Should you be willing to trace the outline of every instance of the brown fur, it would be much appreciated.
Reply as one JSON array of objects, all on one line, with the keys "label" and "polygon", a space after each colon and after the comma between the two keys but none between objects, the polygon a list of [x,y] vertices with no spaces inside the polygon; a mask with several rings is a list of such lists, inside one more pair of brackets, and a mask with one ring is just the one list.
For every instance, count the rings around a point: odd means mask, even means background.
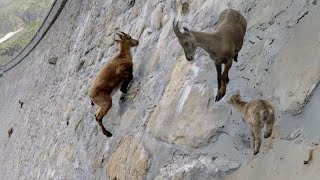
[{"label": "brown fur", "polygon": [[256,155],[259,151],[261,144],[261,130],[264,126],[266,123],[266,129],[264,134],[264,138],[267,138],[271,136],[275,119],[275,109],[272,104],[265,100],[259,99],[254,100],[249,102],[242,101],[239,93],[237,94],[232,96],[230,99],[229,103],[242,113],[243,117],[243,119],[248,125],[251,131],[252,135],[252,143],[254,151],[254,155]]},{"label": "brown fur", "polygon": [[[186,58],[190,61],[194,59],[194,57],[197,46],[201,47],[209,54],[210,58],[214,60],[216,68],[217,73],[218,89],[218,93],[216,97],[216,101],[218,101],[225,95],[228,82],[229,82],[228,72],[232,65],[233,60],[237,62],[238,54],[242,47],[247,25],[247,21],[238,11],[231,9],[225,9],[221,14],[213,32],[209,33],[207,32],[203,32],[191,31],[184,27],[185,32],[181,33],[178,26],[178,21],[175,25],[175,20],[173,23],[173,29],[175,33],[178,38],[180,44],[183,48],[185,53]],[[223,72],[221,75],[221,65],[225,63],[225,67]]]},{"label": "brown fur", "polygon": [[121,92],[126,93],[129,84],[133,78],[132,72],[133,68],[132,56],[130,50],[130,48],[138,45],[139,41],[133,39],[127,34],[120,32],[123,34],[118,34],[121,40],[114,40],[119,43],[120,48],[120,52],[118,53],[105,65],[102,68],[98,73],[93,81],[89,91],[89,95],[91,99],[91,104],[95,104],[99,106],[95,114],[95,117],[104,134],[108,137],[113,136],[110,132],[106,130],[102,123],[102,120],[112,106],[112,94],[116,92],[119,87]]}]

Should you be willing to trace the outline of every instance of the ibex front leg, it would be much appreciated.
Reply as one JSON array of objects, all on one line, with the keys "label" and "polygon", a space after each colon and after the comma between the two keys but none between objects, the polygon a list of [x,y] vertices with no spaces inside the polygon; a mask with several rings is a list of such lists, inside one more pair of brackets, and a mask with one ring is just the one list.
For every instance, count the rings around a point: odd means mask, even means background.
[{"label": "ibex front leg", "polygon": [[218,89],[218,91],[221,87],[221,74],[222,70],[221,69],[221,65],[215,64],[217,75]]},{"label": "ibex front leg", "polygon": [[230,61],[229,59],[225,65],[225,67],[221,77],[221,86],[218,91],[218,93],[215,100],[216,102],[223,98],[226,92],[227,85],[229,81],[228,73],[232,65],[232,58]]},{"label": "ibex front leg", "polygon": [[120,91],[126,95],[122,95],[120,98],[121,100],[125,100],[126,98],[126,96],[138,93],[136,92],[134,92],[130,94],[127,93],[129,86],[129,85],[132,81],[133,79],[132,70],[130,71],[129,72],[127,76],[123,76],[124,78],[124,80],[121,85]]},{"label": "ibex front leg", "polygon": [[128,78],[127,78],[122,82],[120,90],[121,92],[126,94],[128,89],[128,85],[129,85],[133,78],[133,76],[131,73]]},{"label": "ibex front leg", "polygon": [[234,61],[237,62],[238,62],[238,52],[234,57]]}]

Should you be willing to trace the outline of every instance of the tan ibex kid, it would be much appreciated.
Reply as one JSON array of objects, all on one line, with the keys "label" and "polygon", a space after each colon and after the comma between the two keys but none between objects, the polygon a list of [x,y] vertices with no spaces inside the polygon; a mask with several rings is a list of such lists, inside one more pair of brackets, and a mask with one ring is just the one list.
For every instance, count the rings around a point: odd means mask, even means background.
[{"label": "tan ibex kid", "polygon": [[252,137],[252,143],[254,152],[252,153],[255,155],[258,153],[261,145],[261,131],[265,124],[266,124],[266,130],[264,134],[264,138],[267,138],[271,136],[275,119],[275,110],[272,104],[265,100],[259,99],[254,100],[249,102],[242,101],[239,92],[238,93],[232,96],[228,102],[229,103],[239,111],[241,112],[243,116],[243,120],[247,123],[251,131]]}]

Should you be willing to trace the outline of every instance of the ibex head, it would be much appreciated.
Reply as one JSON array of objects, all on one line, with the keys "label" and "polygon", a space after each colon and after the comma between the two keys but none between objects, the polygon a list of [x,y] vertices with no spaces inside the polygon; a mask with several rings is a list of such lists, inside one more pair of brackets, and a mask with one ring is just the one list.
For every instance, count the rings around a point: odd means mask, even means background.
[{"label": "ibex head", "polygon": [[241,100],[241,96],[239,90],[236,92],[237,93],[231,96],[229,101],[227,101],[228,103],[232,105],[239,104],[240,100]]},{"label": "ibex head", "polygon": [[179,29],[179,22],[174,20],[173,23],[173,30],[175,34],[178,38],[178,40],[180,44],[183,48],[185,53],[186,58],[188,61],[192,61],[194,58],[195,53],[197,46],[197,42],[195,38],[191,32],[185,27],[183,27],[184,31],[184,33],[182,33]]},{"label": "ibex head", "polygon": [[131,36],[121,31],[119,32],[121,33],[115,33],[119,36],[120,40],[116,39],[114,41],[119,43],[123,43],[128,45],[130,47],[138,46],[139,42],[140,41],[131,38]]}]

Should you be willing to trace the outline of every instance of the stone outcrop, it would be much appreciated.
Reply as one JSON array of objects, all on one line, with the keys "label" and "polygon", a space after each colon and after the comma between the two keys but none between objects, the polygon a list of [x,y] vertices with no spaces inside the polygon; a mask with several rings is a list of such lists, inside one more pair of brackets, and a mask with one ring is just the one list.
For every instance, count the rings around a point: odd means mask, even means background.
[{"label": "stone outcrop", "polygon": [[156,138],[172,143],[186,145],[193,147],[197,147],[208,144],[210,140],[222,133],[223,133],[221,127],[224,126],[228,118],[228,110],[230,109],[224,106],[216,104],[212,98],[216,90],[214,88],[213,83],[207,83],[209,75],[209,73],[197,66],[193,65],[185,61],[184,56],[179,56],[173,70],[165,91],[160,101],[150,119],[149,125],[150,131]]},{"label": "stone outcrop", "polygon": [[319,174],[318,169],[320,163],[319,158],[315,158],[320,154],[320,149],[318,145],[310,144],[296,144],[291,142],[285,141],[281,141],[266,155],[253,160],[246,166],[240,169],[233,174],[224,178],[225,180],[246,179],[259,179],[263,180],[276,179],[288,179],[292,180],[307,179],[312,179],[316,180]]},{"label": "stone outcrop", "polygon": [[273,70],[274,71],[272,81],[275,88],[275,94],[280,100],[281,107],[284,110],[294,114],[300,113],[303,107],[307,102],[310,95],[319,82],[320,80],[320,61],[314,60],[320,57],[320,24],[316,22],[320,17],[320,12],[312,13],[306,16],[303,21],[296,25],[296,29],[292,38],[288,41],[288,45],[281,50],[279,57],[275,62]]},{"label": "stone outcrop", "polygon": [[123,137],[120,141],[119,145],[116,150],[111,156],[107,164],[107,172],[111,180],[112,179],[133,179],[140,180],[144,179],[147,173],[149,166],[149,156],[147,152],[143,149],[142,144],[140,144],[137,138],[128,136],[127,137]]}]

